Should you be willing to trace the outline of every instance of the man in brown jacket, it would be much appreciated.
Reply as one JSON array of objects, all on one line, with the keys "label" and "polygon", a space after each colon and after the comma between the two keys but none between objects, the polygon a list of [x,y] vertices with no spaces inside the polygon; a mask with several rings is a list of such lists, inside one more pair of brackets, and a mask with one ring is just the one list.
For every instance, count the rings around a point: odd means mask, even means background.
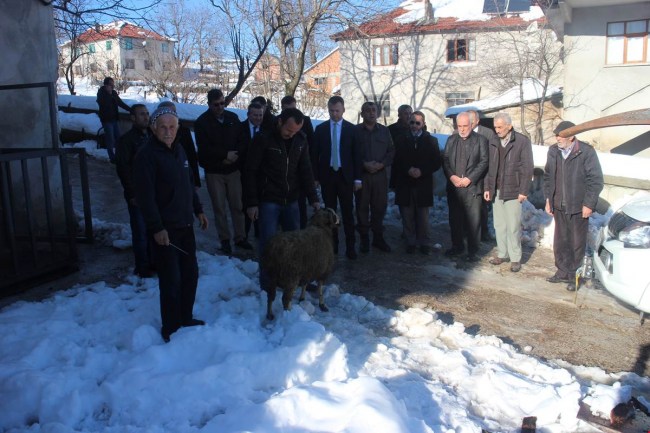
[{"label": "man in brown jacket", "polygon": [[497,256],[490,259],[490,264],[499,265],[505,262],[512,261],[510,268],[511,272],[518,272],[521,268],[522,249],[521,244],[521,222],[522,204],[527,198],[534,167],[531,141],[525,136],[513,130],[511,117],[506,113],[498,113],[494,118],[494,125],[499,141],[496,145],[493,141],[488,142],[489,152],[489,169],[484,185],[484,200],[493,202],[494,224],[497,243]]}]

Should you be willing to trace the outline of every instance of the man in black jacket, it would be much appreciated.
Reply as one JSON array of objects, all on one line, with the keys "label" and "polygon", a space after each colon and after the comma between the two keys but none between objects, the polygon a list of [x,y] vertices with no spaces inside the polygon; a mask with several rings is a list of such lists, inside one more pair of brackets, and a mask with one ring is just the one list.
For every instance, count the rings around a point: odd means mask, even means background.
[{"label": "man in black jacket", "polygon": [[[248,206],[247,212],[252,221],[259,220],[258,256],[262,255],[266,244],[281,225],[283,231],[297,230],[299,226],[298,196],[300,187],[304,189],[310,203],[315,210],[321,207],[316,193],[306,139],[301,130],[304,117],[301,111],[294,108],[282,111],[278,118],[277,126],[272,130],[256,135],[247,153],[244,178],[245,200]],[[268,282],[264,269],[260,269],[260,286],[266,290]]]},{"label": "man in black jacket", "polygon": [[489,155],[489,168],[484,187],[484,198],[486,202],[493,201],[494,222],[497,244],[497,256],[489,260],[492,265],[500,265],[505,262],[512,261],[510,268],[512,272],[518,272],[521,268],[522,249],[521,244],[521,225],[522,203],[527,199],[534,168],[531,141],[525,136],[513,130],[511,117],[506,113],[497,113],[494,118],[494,126],[499,139],[497,143],[488,141]]},{"label": "man in black jacket", "polygon": [[154,254],[159,279],[160,305],[162,323],[161,334],[164,341],[169,341],[171,334],[181,327],[203,325],[203,321],[193,318],[192,312],[195,299],[198,277],[198,266],[196,256],[196,245],[193,227],[194,215],[198,218],[200,227],[205,230],[208,226],[208,221],[204,213],[192,180],[192,173],[182,146],[175,141],[178,125],[178,118],[175,112],[167,107],[156,110],[151,117],[151,126],[154,136],[136,155],[134,167],[134,182],[137,202],[145,219],[148,232],[153,236],[155,248]]},{"label": "man in black jacket", "polygon": [[133,176],[135,154],[150,140],[149,119],[149,113],[147,107],[142,104],[134,104],[131,108],[131,119],[133,123],[132,129],[120,137],[115,158],[117,173],[123,187],[124,195],[128,208],[132,238],[132,246],[135,259],[135,274],[143,278],[148,278],[152,276],[153,257],[151,255],[150,241],[147,235],[145,222],[135,197],[135,188]]},{"label": "man in black jacket", "polygon": [[[361,188],[361,152],[354,140],[355,126],[342,118],[345,111],[344,100],[339,96],[333,96],[328,100],[329,121],[322,123],[316,127],[314,144],[310,149],[315,180],[320,184],[323,200],[326,207],[337,210],[337,201],[341,209],[343,227],[346,239],[346,256],[352,260],[357,258],[355,247],[355,232],[353,208],[354,204],[354,191]],[[333,234],[335,254],[338,254],[339,240],[338,232],[339,228],[335,226]]]},{"label": "man in black jacket", "polygon": [[111,163],[115,163],[115,157],[114,148],[120,137],[120,133],[118,123],[118,106],[130,112],[130,107],[125,103],[121,99],[114,89],[114,78],[106,77],[103,82],[103,86],[98,89],[96,101],[99,107],[99,116],[104,132],[105,145]]},{"label": "man in black jacket", "polygon": [[554,217],[555,226],[553,247],[557,272],[546,280],[552,283],[568,283],[567,290],[576,291],[575,275],[584,258],[589,221],[604,185],[603,175],[596,151],[588,144],[578,141],[575,136],[560,137],[559,133],[575,125],[568,121],[561,121],[553,132],[556,136],[557,144],[549,147],[544,174],[544,192],[546,199],[545,211]]},{"label": "man in black jacket", "polygon": [[418,246],[422,254],[426,255],[430,254],[429,239],[429,210],[433,203],[433,173],[441,167],[442,159],[437,139],[424,130],[425,124],[425,115],[419,111],[415,111],[411,116],[409,123],[411,128],[408,133],[398,135],[395,144],[395,154],[391,174],[392,182],[395,193],[395,203],[399,208],[402,219],[404,235],[407,241],[407,253],[411,254],[415,252]]},{"label": "man in black jacket", "polygon": [[[495,131],[490,128],[480,124],[480,117],[477,111],[473,110],[469,110],[470,119],[472,130],[480,135],[484,136],[487,140],[489,148],[493,145],[497,147],[500,140]],[[489,214],[492,207],[491,202],[483,200],[481,207],[481,242],[489,242],[495,240],[490,233],[488,221],[489,219]]]},{"label": "man in black jacket", "polygon": [[[186,154],[190,168],[192,171],[194,184],[196,188],[201,188],[200,175],[198,165],[198,160],[196,148],[189,128],[181,124],[179,118],[179,126],[176,138],[176,140],[183,148]],[[164,101],[159,104],[157,108],[163,108],[167,107],[177,113],[176,105],[171,101]]]},{"label": "man in black jacket", "polygon": [[232,254],[231,237],[231,232],[228,226],[228,209],[232,221],[235,246],[245,249],[253,249],[245,238],[245,226],[242,199],[242,185],[238,146],[240,123],[238,116],[234,113],[225,109],[226,105],[225,98],[220,89],[211,89],[207,95],[209,108],[196,119],[195,126],[195,134],[197,143],[199,164],[205,169],[205,181],[212,204],[215,216],[217,232],[221,243],[221,252],[228,255]]},{"label": "man in black jacket", "polygon": [[[298,202],[299,206],[300,228],[303,229],[306,227],[308,219],[307,210],[307,198],[305,192],[301,189]],[[305,135],[310,150],[310,152],[314,144],[314,130],[310,116],[304,115],[303,125],[301,130]],[[297,103],[296,98],[290,95],[286,95],[281,100],[281,110],[284,110],[288,108],[297,108]]]},{"label": "man in black jacket", "polygon": [[443,158],[443,166],[447,182],[447,193],[452,245],[445,253],[448,257],[460,256],[464,251],[464,238],[466,234],[468,255],[464,258],[469,262],[475,262],[479,260],[477,254],[480,241],[480,225],[481,203],[483,199],[483,181],[488,169],[488,163],[487,140],[482,136],[472,131],[468,112],[460,112],[456,118],[458,133],[450,136],[447,142]]}]

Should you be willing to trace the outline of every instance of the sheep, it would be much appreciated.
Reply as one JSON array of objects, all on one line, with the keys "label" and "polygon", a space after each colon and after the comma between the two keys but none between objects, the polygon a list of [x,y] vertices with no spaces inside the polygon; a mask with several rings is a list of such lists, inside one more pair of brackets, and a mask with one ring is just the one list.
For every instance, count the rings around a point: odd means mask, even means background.
[{"label": "sheep", "polygon": [[282,301],[284,310],[290,310],[292,298],[297,286],[301,285],[302,289],[299,301],[304,301],[307,282],[316,280],[318,284],[319,304],[321,311],[329,311],[324,301],[322,285],[324,281],[330,274],[336,259],[333,250],[333,231],[340,223],[339,218],[334,210],[327,208],[318,210],[312,217],[305,229],[301,230],[277,233],[268,241],[261,258],[261,268],[267,273],[269,284],[265,289],[267,293],[267,320],[274,320],[272,305],[275,299],[277,286],[283,290]]}]

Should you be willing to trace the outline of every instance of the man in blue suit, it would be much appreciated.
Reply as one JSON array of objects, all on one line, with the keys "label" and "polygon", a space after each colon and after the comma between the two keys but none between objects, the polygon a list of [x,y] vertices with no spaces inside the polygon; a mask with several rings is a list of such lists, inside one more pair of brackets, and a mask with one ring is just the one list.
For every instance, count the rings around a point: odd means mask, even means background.
[{"label": "man in blue suit", "polygon": [[[312,166],[316,183],[320,184],[322,197],[326,207],[337,210],[337,199],[340,204],[344,231],[346,239],[346,255],[351,261],[357,258],[355,247],[355,230],[353,212],[354,191],[361,189],[361,155],[354,141],[354,125],[342,118],[345,111],[344,99],[339,96],[332,96],[328,102],[329,121],[322,123],[315,128],[314,135],[314,144],[311,150]],[[334,247],[334,253],[338,255],[338,227],[333,231]]]}]

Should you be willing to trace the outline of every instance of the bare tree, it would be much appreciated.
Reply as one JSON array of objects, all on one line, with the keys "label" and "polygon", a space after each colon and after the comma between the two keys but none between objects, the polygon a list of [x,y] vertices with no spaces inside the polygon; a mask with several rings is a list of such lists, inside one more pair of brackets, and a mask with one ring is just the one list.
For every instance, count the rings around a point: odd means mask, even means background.
[{"label": "bare tree", "polygon": [[275,12],[276,5],[274,0],[210,0],[213,6],[220,11],[223,22],[221,28],[228,30],[229,42],[237,71],[235,84],[227,89],[226,103],[229,104],[242,89],[261,58],[263,57],[282,23],[278,22]]},{"label": "bare tree", "polygon": [[[531,22],[526,29],[509,27],[505,24],[496,31],[486,34],[486,43],[494,49],[488,62],[483,62],[483,66],[477,70],[477,76],[489,78],[494,88],[498,91],[503,92],[514,87],[519,89],[519,131],[528,136],[536,143],[540,143],[544,141],[543,123],[545,115],[545,105],[551,85],[559,79],[559,75],[563,66],[563,58],[568,48],[561,43],[545,19],[539,19]],[[527,103],[525,97],[526,86],[536,81],[539,83],[538,101],[533,105]],[[533,117],[532,131],[529,130],[526,119]]]}]

